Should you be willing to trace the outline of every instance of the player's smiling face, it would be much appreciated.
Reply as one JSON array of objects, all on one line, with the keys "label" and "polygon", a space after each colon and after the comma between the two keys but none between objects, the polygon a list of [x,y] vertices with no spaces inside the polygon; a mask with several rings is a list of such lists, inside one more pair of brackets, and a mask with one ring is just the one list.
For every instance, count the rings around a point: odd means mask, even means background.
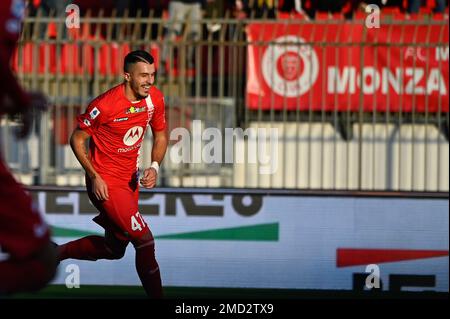
[{"label": "player's smiling face", "polygon": [[154,84],[156,71],[154,63],[150,64],[143,62],[138,62],[131,66],[130,73],[125,73],[126,78],[134,95],[138,99],[143,99],[147,97],[149,93],[150,87]]}]

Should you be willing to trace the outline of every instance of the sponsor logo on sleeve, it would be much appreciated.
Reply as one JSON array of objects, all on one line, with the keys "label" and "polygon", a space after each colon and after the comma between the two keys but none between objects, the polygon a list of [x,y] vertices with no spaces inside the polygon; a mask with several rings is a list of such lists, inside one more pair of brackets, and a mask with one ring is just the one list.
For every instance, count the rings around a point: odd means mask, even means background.
[{"label": "sponsor logo on sleeve", "polygon": [[100,112],[97,107],[94,107],[89,114],[91,119],[93,120],[94,119],[100,114]]}]

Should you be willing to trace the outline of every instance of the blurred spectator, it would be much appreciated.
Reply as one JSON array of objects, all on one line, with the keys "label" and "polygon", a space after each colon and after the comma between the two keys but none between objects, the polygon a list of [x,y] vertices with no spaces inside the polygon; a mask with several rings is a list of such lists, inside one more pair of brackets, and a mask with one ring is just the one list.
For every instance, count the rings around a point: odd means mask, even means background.
[{"label": "blurred spectator", "polygon": [[408,13],[418,13],[420,9],[422,2],[421,0],[409,0],[408,3]]},{"label": "blurred spectator", "polygon": [[371,5],[377,5],[380,9],[387,8],[393,8],[399,12],[406,12],[406,4],[408,0],[351,0],[347,0],[346,4],[343,11],[345,18],[350,19],[353,17],[354,12],[361,10],[365,13],[366,6]]},{"label": "blurred spectator", "polygon": [[[419,13],[421,6],[427,6],[427,2],[429,1],[419,0],[408,0],[408,7],[407,9],[408,13]],[[446,1],[444,0],[434,0],[435,4],[435,6],[433,9],[434,12],[439,13],[444,13],[446,5]]]},{"label": "blurred spectator", "polygon": [[397,8],[402,11],[404,11],[404,5],[405,1],[403,0],[370,0],[368,1],[360,1],[363,3],[368,4],[366,5],[373,4],[374,4],[381,8],[388,7]]},{"label": "blurred spectator", "polygon": [[117,16],[124,16],[126,11],[128,11],[128,16],[131,17],[136,17],[139,10],[141,13],[141,17],[146,16],[148,16],[149,7],[148,5],[148,1],[146,0],[115,0],[115,5],[117,12]]},{"label": "blurred spectator", "polygon": [[447,4],[445,0],[435,0],[436,4],[436,7],[434,8],[434,12],[439,13],[444,13],[445,11],[446,6],[448,5],[448,1],[447,0]]},{"label": "blurred spectator", "polygon": [[[163,13],[168,7],[169,0],[147,0],[148,2],[148,6],[150,11],[154,11],[152,17],[159,18],[163,17]],[[159,24],[157,23],[152,23],[151,28],[152,39],[154,39],[158,37],[159,33]]]},{"label": "blurred spectator", "polygon": [[52,13],[53,11],[54,16],[65,16],[65,12],[67,5],[71,4],[73,2],[70,0],[43,0],[39,1],[33,1],[35,5],[39,3],[39,7],[45,12],[45,15],[49,15],[51,11]]},{"label": "blurred spectator", "polygon": [[[228,13],[233,11],[234,5],[233,1],[221,0],[207,0],[206,5],[204,17],[207,19],[223,18],[227,17],[229,18],[233,18],[233,15]],[[214,33],[221,29],[221,24],[213,21],[212,23],[207,23],[206,27],[207,27],[208,31]]]},{"label": "blurred spectator", "polygon": [[331,1],[327,0],[304,0],[303,6],[303,10],[306,12],[309,17],[314,18],[317,12],[339,13],[343,11],[344,6],[347,4],[348,0],[335,0]]},{"label": "blurred spectator", "polygon": [[301,0],[278,0],[278,10],[284,12],[294,12],[301,13],[302,9],[301,8]]},{"label": "blurred spectator", "polygon": [[[376,5],[382,9],[385,8],[398,8],[399,12],[418,13],[421,7],[429,7],[432,1],[428,0],[338,0],[334,1],[324,0],[302,0],[302,6],[304,10],[310,17],[314,18],[317,12],[322,12],[337,13],[342,12],[347,17],[351,17],[353,12],[361,8],[363,9],[368,5],[372,4]],[[446,4],[446,0],[433,0],[435,3],[434,12],[443,13],[445,10]]]},{"label": "blurred spectator", "polygon": [[[196,41],[200,40],[202,30],[200,21],[203,15],[202,8],[204,8],[206,3],[205,0],[174,0],[169,2],[169,20],[167,24],[167,32],[164,41],[161,56],[161,65],[158,71],[159,75],[164,77],[167,72],[167,65],[170,47],[169,46],[169,41],[174,41],[177,35],[180,36],[183,28],[182,21],[189,21],[189,28],[187,36],[187,40],[196,42]],[[187,66],[188,70],[194,70],[194,45],[187,45]]]},{"label": "blurred spectator", "polygon": [[377,5],[381,8],[389,7],[393,8],[397,7],[401,12],[415,13],[419,13],[421,8],[425,7],[429,8],[432,6],[433,11],[437,13],[443,13],[447,5],[445,0],[372,0],[368,1],[358,0],[348,0],[352,2],[353,9],[356,10],[360,6],[365,6],[369,4],[373,4]]},{"label": "blurred spectator", "polygon": [[243,1],[238,0],[236,3],[236,7],[242,7],[243,12],[245,12],[245,16],[249,18],[275,18],[276,12],[275,0],[241,0]]},{"label": "blurred spectator", "polygon": [[216,18],[225,17],[225,14],[227,10],[227,3],[230,3],[230,1],[222,0],[207,0],[206,2],[205,13],[205,17],[208,18]]},{"label": "blurred spectator", "polygon": [[351,3],[351,9],[349,14],[350,16],[352,12],[358,11],[356,10],[360,9],[364,12],[367,5],[372,5],[372,4],[376,5],[381,9],[385,7],[396,8],[398,8],[399,12],[403,12],[407,9],[404,6],[406,0],[354,0],[350,0],[347,2]]},{"label": "blurred spectator", "polygon": [[[73,2],[70,0],[32,0],[27,3],[28,9],[28,14],[31,16],[35,16],[40,9],[42,16],[46,17],[51,15],[54,17],[66,17],[66,7]],[[51,38],[56,36],[56,25],[53,23],[46,24],[41,22],[38,33],[40,38],[45,38],[46,35]],[[64,27],[62,37],[66,37],[67,32]]]},{"label": "blurred spectator", "polygon": [[163,15],[163,11],[167,9],[168,7],[169,0],[147,0],[148,6],[148,8],[154,12],[153,15],[155,17],[162,17]]},{"label": "blurred spectator", "polygon": [[247,17],[247,13],[245,10],[244,4],[242,0],[236,0],[234,4],[233,10],[233,14],[234,18],[239,19],[244,19]]}]

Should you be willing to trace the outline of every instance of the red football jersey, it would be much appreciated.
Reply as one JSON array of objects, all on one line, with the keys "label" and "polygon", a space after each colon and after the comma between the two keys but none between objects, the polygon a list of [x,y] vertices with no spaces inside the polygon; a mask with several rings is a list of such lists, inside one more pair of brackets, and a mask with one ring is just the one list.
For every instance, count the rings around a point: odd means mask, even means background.
[{"label": "red football jersey", "polygon": [[[8,252],[13,258],[24,259],[31,257],[45,245],[48,243],[50,236],[49,228],[40,215],[30,196],[26,193],[24,189],[15,179],[9,171],[0,156],[0,208],[0,244],[1,248]],[[18,107],[22,107],[28,105],[29,101],[28,95],[23,91],[14,76],[10,68],[10,59],[13,54],[21,30],[21,26],[25,5],[23,0],[2,0],[0,3],[0,74],[2,81],[0,88],[0,115],[2,112],[2,100],[5,93],[13,98]]]},{"label": "red football jersey", "polygon": [[136,182],[137,178],[136,173],[138,169],[138,158],[140,150],[147,127],[150,125],[154,131],[161,131],[166,129],[164,96],[156,87],[152,86],[147,98],[134,102],[129,101],[125,95],[125,84],[120,84],[101,95],[91,102],[85,112],[77,117],[79,127],[91,135],[89,156],[94,168],[108,184],[125,185],[129,182]]}]

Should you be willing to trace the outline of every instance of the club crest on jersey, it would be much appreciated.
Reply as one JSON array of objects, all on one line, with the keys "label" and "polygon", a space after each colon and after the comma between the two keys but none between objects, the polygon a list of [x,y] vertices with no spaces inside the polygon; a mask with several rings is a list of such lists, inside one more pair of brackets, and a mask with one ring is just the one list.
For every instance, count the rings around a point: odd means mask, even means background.
[{"label": "club crest on jersey", "polygon": [[91,119],[95,119],[100,113],[100,112],[97,107],[94,107],[89,114]]},{"label": "club crest on jersey", "polygon": [[145,107],[137,108],[133,106],[129,107],[126,111],[126,114],[132,114],[136,113],[143,112],[145,111]]}]

